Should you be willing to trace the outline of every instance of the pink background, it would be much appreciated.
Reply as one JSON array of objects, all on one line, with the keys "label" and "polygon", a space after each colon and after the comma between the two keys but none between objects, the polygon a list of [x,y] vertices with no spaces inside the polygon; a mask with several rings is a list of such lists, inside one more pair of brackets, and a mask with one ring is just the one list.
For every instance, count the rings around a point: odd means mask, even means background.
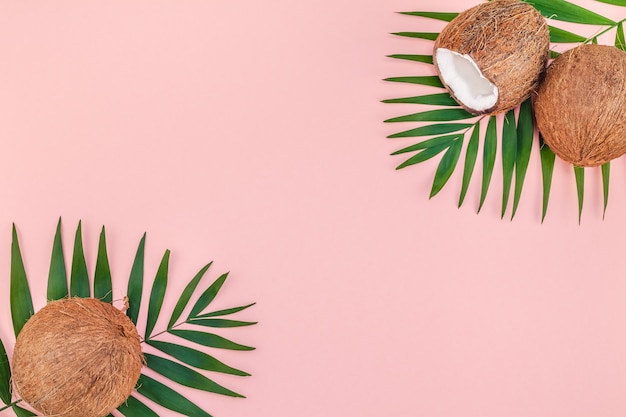
[{"label": "pink background", "polygon": [[[422,94],[428,89],[381,81],[390,76],[425,75],[429,68],[384,57],[393,53],[429,53],[429,43],[392,36],[389,32],[441,30],[444,23],[400,15],[393,12],[415,10],[461,11],[477,1],[320,1],[164,0],[35,2],[6,0],[0,3],[0,273],[0,335],[11,353],[13,340],[8,303],[11,224],[17,225],[36,307],[43,306],[50,250],[57,218],[63,216],[65,247],[69,249],[77,221],[82,219],[88,266],[93,272],[99,228],[106,224],[116,298],[122,298],[137,242],[147,231],[146,274],[152,278],[165,249],[172,249],[170,291],[163,308],[172,308],[183,285],[209,260],[215,260],[209,279],[231,270],[230,277],[216,302],[222,307],[258,302],[237,318],[261,322],[256,326],[228,331],[233,340],[258,347],[254,352],[224,352],[219,358],[254,375],[248,378],[217,376],[216,380],[248,396],[244,400],[184,391],[217,417],[423,416],[432,417],[618,417],[626,412],[626,244],[626,165],[622,159],[613,164],[611,202],[603,222],[600,171],[588,171],[583,223],[578,225],[573,172],[566,164],[557,161],[550,208],[545,223],[540,225],[541,179],[536,146],[516,220],[500,220],[501,178],[499,160],[486,205],[478,216],[479,174],[474,179],[464,207],[456,209],[461,169],[437,198],[427,200],[437,160],[395,172],[401,160],[388,154],[416,141],[384,138],[408,126],[382,124],[385,119],[417,111],[415,107],[379,103],[383,99]],[[577,3],[624,19],[626,10],[581,0]]]}]

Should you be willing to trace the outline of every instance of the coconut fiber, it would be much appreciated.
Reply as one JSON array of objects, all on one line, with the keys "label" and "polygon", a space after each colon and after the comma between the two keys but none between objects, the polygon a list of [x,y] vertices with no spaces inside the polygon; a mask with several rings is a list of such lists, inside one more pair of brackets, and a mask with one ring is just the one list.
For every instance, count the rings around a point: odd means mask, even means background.
[{"label": "coconut fiber", "polygon": [[46,416],[71,417],[103,417],[126,400],[135,387],[144,361],[136,328],[127,316],[110,304],[91,298],[69,298],[50,303],[29,319],[17,337],[12,361],[14,386],[22,399]]},{"label": "coconut fiber", "polygon": [[546,143],[560,158],[577,166],[595,166],[603,164],[626,153],[626,53],[612,46],[600,45],[583,45],[567,51],[554,60],[547,70],[534,104],[534,109],[537,125]]},{"label": "coconut fiber", "polygon": [[[548,26],[541,14],[530,4],[516,0],[496,0],[478,5],[461,13],[446,26],[435,41],[433,57],[436,68],[441,78],[441,73],[436,60],[436,52],[438,48],[444,48],[460,54],[470,56],[477,65],[483,76],[498,88],[498,100],[492,108],[482,111],[477,111],[459,102],[465,108],[473,114],[491,114],[512,109],[529,97],[536,88],[547,63],[550,43]],[[453,97],[455,92],[450,91]]]}]

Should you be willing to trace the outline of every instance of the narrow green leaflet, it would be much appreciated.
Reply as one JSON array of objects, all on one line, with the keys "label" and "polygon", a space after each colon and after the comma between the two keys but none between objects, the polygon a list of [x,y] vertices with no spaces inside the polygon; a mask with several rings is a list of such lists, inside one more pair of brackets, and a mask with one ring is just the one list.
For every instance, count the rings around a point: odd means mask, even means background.
[{"label": "narrow green leaflet", "polygon": [[190,417],[212,417],[206,412],[180,394],[167,386],[141,373],[138,383],[139,387],[137,391],[149,399],[166,408]]},{"label": "narrow green leaflet", "polygon": [[168,279],[168,271],[170,251],[166,250],[158,269],[156,275],[152,288],[149,302],[146,327],[145,336],[145,340],[149,339],[157,321],[163,303]]},{"label": "narrow green leaflet", "polygon": [[462,149],[463,141],[459,139],[452,143],[442,158],[436,172],[430,194],[430,198],[431,198],[438,194],[448,181],[457,165]]},{"label": "narrow green leaflet", "polygon": [[502,141],[502,156],[503,178],[503,192],[501,217],[503,218],[506,211],[514,172],[517,149],[517,130],[514,111],[513,109],[506,113],[503,124]]},{"label": "narrow green leaflet", "polygon": [[3,403],[7,405],[11,403],[12,392],[11,387],[11,371],[7,354],[1,339],[0,342],[0,399]]},{"label": "narrow green leaflet", "polygon": [[168,324],[168,328],[172,328],[176,322],[180,317],[184,309],[187,305],[192,295],[195,290],[201,279],[209,268],[213,262],[210,262],[201,269],[187,285],[183,291],[173,311],[172,315]]},{"label": "narrow green leaflet", "polygon": [[232,397],[245,398],[244,396],[228,389],[215,382],[196,371],[178,363],[149,353],[144,354],[146,360],[147,366],[151,369],[165,377],[175,382],[185,386],[205,391]]},{"label": "narrow green leaflet", "polygon": [[469,142],[466,150],[466,154],[464,168],[461,190],[458,205],[459,208],[463,204],[470,182],[474,169],[477,158],[480,133],[480,123],[476,123]]},{"label": "narrow green leaflet", "polygon": [[385,81],[394,82],[407,83],[437,87],[444,88],[443,84],[438,76],[407,76],[403,77],[394,77],[386,78]]},{"label": "narrow green leaflet", "polygon": [[456,134],[452,135],[447,135],[433,138],[429,139],[399,150],[392,153],[391,155],[396,155],[404,153],[411,152],[434,147],[441,145],[449,145],[456,140],[463,138],[463,134]]},{"label": "narrow green leaflet", "polygon": [[169,330],[169,333],[201,345],[209,347],[232,350],[240,350],[247,351],[254,350],[254,347],[247,346],[233,342],[216,334],[190,330]]},{"label": "narrow green leaflet", "polygon": [[232,320],[222,319],[194,319],[188,323],[192,324],[211,327],[218,328],[224,328],[237,327],[248,326],[253,325],[258,323],[256,322],[252,322]]},{"label": "narrow green leaflet", "polygon": [[623,6],[626,6],[626,0],[596,0],[596,1],[608,4]]},{"label": "narrow green leaflet", "polygon": [[247,305],[238,307],[220,310],[204,314],[197,316],[197,318],[200,318],[215,317],[233,314],[239,312],[248,308],[256,304],[257,303],[252,303]]},{"label": "narrow green leaflet", "polygon": [[542,175],[543,192],[542,205],[542,224],[547,213],[554,169],[555,159],[556,157],[552,150],[546,145],[541,134],[539,135],[540,141],[540,151]]},{"label": "narrow green leaflet", "polygon": [[574,166],[574,169],[576,182],[578,201],[578,213],[579,225],[580,223],[582,214],[584,198],[584,168],[582,167]]},{"label": "narrow green leaflet", "polygon": [[511,219],[513,219],[517,211],[530,159],[534,135],[533,116],[531,98],[521,104],[518,120],[517,131],[517,149],[515,167],[515,184],[514,199]]},{"label": "narrow green leaflet", "polygon": [[549,26],[550,36],[550,41],[553,43],[581,43],[586,41],[586,38],[582,36],[573,33],[553,26]]},{"label": "narrow green leaflet", "polygon": [[139,313],[142,297],[144,273],[144,264],[145,246],[146,234],[144,233],[139,243],[133,263],[128,283],[127,295],[129,303],[129,307],[127,311],[127,315],[136,326]]},{"label": "narrow green leaflet", "polygon": [[209,288],[203,292],[194,305],[187,319],[195,317],[203,311],[215,298],[228,276],[228,273],[223,274],[214,281]]},{"label": "narrow green leaflet", "polygon": [[429,40],[433,41],[437,38],[439,34],[438,33],[426,32],[395,32],[397,33],[392,33],[392,35],[421,39]]},{"label": "narrow green leaflet", "polygon": [[617,27],[615,42],[615,46],[619,49],[623,51],[626,51],[626,41],[625,39],[623,26],[622,22],[620,22]]},{"label": "narrow green leaflet", "polygon": [[90,297],[90,287],[82,240],[82,228],[80,220],[75,235],[74,247],[71,267],[70,282],[70,292],[71,296],[87,298]]},{"label": "narrow green leaflet", "polygon": [[451,133],[460,131],[466,129],[471,128],[474,124],[458,123],[442,123],[438,124],[427,125],[417,128],[394,134],[388,136],[388,138],[393,138],[416,137]]},{"label": "narrow green leaflet", "polygon": [[603,200],[604,204],[603,211],[603,220],[606,214],[606,210],[608,205],[609,195],[610,172],[611,162],[606,162],[608,163],[603,164],[601,168],[602,173],[603,189]]},{"label": "narrow green leaflet", "polygon": [[125,402],[116,409],[126,417],[159,417],[159,415],[133,396],[130,396]]},{"label": "narrow green leaflet", "polygon": [[112,281],[106,245],[106,238],[105,229],[103,226],[100,234],[98,250],[95,273],[94,274],[94,297],[108,303],[112,303]]},{"label": "narrow green leaflet", "polygon": [[407,60],[418,62],[426,63],[429,64],[433,64],[433,57],[430,55],[426,55],[404,54],[391,54],[393,55],[388,55],[387,57],[396,59]]},{"label": "narrow green leaflet", "polygon": [[53,244],[48,280],[47,293],[47,300],[58,300],[67,297],[69,293],[67,279],[67,274],[64,256],[61,231],[61,219],[59,219],[57,226]]},{"label": "narrow green leaflet", "polygon": [[614,21],[582,7],[563,0],[524,0],[528,3],[534,6],[544,17],[556,20],[574,23],[597,25],[615,25]]},{"label": "narrow green leaflet", "polygon": [[459,13],[425,12],[421,12],[400,12],[400,14],[415,16],[425,17],[438,20],[449,22],[455,18]]},{"label": "narrow green leaflet", "polygon": [[216,372],[241,376],[250,376],[250,374],[231,367],[223,363],[212,356],[197,350],[185,346],[159,341],[151,340],[146,342],[151,346],[179,360],[180,361],[196,368]]},{"label": "narrow green leaflet", "polygon": [[29,417],[36,416],[38,415],[17,405],[12,405],[12,409],[15,413],[17,417]]},{"label": "narrow green leaflet", "polygon": [[10,278],[10,306],[13,325],[15,336],[17,336],[26,322],[34,313],[31,294],[24,266],[15,225],[13,223],[12,232],[11,259]]},{"label": "narrow green leaflet", "polygon": [[433,94],[411,97],[392,99],[383,100],[383,103],[390,103],[413,104],[423,104],[441,106],[458,106],[458,103],[453,99],[449,93],[436,93],[438,94]]},{"label": "narrow green leaflet", "polygon": [[400,122],[413,122],[436,121],[451,121],[464,120],[477,117],[461,108],[449,108],[451,109],[432,110],[385,120],[385,123]]},{"label": "narrow green leaflet", "polygon": [[483,168],[482,181],[481,194],[478,212],[480,212],[485,200],[489,188],[495,164],[497,145],[496,116],[491,116],[488,124],[484,142],[483,157]]},{"label": "narrow green leaflet", "polygon": [[401,164],[395,168],[397,169],[401,169],[406,167],[412,165],[418,164],[430,159],[447,149],[451,146],[452,142],[444,143],[430,147],[419,153],[411,157]]}]

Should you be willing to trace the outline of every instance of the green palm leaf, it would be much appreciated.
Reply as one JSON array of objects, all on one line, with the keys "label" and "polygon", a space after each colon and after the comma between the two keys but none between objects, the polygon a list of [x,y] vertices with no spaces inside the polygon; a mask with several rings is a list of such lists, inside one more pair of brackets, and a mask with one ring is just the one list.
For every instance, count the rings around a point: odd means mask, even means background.
[{"label": "green palm leaf", "polygon": [[127,315],[136,326],[140,309],[143,289],[144,269],[145,245],[146,234],[144,233],[139,243],[133,263],[128,283],[127,295],[129,304]]},{"label": "green palm leaf", "polygon": [[540,152],[542,175],[543,194],[542,203],[542,216],[541,221],[543,222],[547,213],[554,169],[556,155],[553,152],[545,143],[540,133],[539,137],[540,141]]},{"label": "green palm leaf", "polygon": [[603,164],[601,168],[602,173],[603,191],[603,203],[604,201],[603,210],[603,220],[605,216],[608,204],[609,194],[610,170],[611,165],[609,161],[608,163]]},{"label": "green palm leaf", "polygon": [[34,413],[29,410],[22,408],[17,405],[13,405],[12,408],[15,413],[17,417],[29,417],[36,416],[38,415]]},{"label": "green palm leaf", "polygon": [[614,21],[589,10],[564,0],[524,0],[528,3],[532,5],[545,17],[551,19],[573,23],[589,24],[594,25],[615,25]]},{"label": "green palm leaf", "polygon": [[169,387],[143,374],[139,378],[139,388],[136,390],[145,397],[166,408],[190,417],[212,417],[207,413],[180,394]]},{"label": "green palm leaf", "polygon": [[197,316],[197,318],[200,318],[215,317],[233,314],[239,312],[248,308],[256,304],[257,303],[251,303],[244,306],[220,310],[200,315]]},{"label": "green palm leaf", "polygon": [[250,351],[256,349],[253,347],[242,345],[234,342],[215,334],[189,330],[177,330],[171,329],[169,333],[182,338],[204,346],[222,349]]},{"label": "green palm leaf", "polygon": [[7,405],[11,403],[12,392],[11,387],[11,371],[7,354],[4,346],[1,339],[0,342],[0,399],[3,403]]},{"label": "green palm leaf", "polygon": [[168,324],[168,329],[173,327],[175,323],[180,317],[184,309],[187,305],[192,295],[201,279],[212,263],[211,261],[201,269],[188,284],[183,291],[173,311],[172,315]]},{"label": "green palm leaf", "polygon": [[585,42],[586,38],[582,36],[573,33],[553,26],[549,26],[550,36],[550,41],[553,43],[576,43]]},{"label": "green palm leaf", "polygon": [[61,219],[59,218],[53,244],[48,280],[47,294],[47,298],[49,301],[62,299],[68,296],[69,293],[67,281],[67,273],[65,263],[61,232]]},{"label": "green palm leaf", "polygon": [[228,276],[228,272],[218,277],[209,288],[203,292],[194,305],[187,319],[195,317],[203,311],[215,298]]},{"label": "green palm leaf", "polygon": [[623,6],[626,6],[626,0],[596,0],[596,1],[608,4]]},{"label": "green palm leaf", "polygon": [[481,194],[478,212],[480,212],[486,198],[495,165],[495,162],[497,147],[496,116],[491,116],[488,124],[484,142],[483,155],[483,169]]},{"label": "green palm leaf", "polygon": [[396,77],[386,78],[385,81],[394,82],[415,84],[436,87],[444,88],[443,84],[442,84],[440,79],[436,76],[407,76],[403,77]]},{"label": "green palm leaf", "polygon": [[476,123],[467,147],[464,168],[461,190],[458,205],[460,208],[465,198],[474,169],[477,158],[480,133],[480,123]]},{"label": "green palm leaf", "polygon": [[34,313],[31,294],[20,249],[15,225],[13,225],[12,230],[11,260],[10,279],[10,306],[13,325],[15,336],[17,336],[27,321]]},{"label": "green palm leaf", "polygon": [[397,138],[414,137],[427,136],[457,132],[463,130],[471,128],[474,125],[463,123],[443,123],[439,124],[436,124],[424,126],[395,134],[388,136],[388,138]]},{"label": "green palm leaf", "polygon": [[423,104],[439,106],[458,106],[458,103],[453,99],[449,93],[439,93],[435,94],[432,94],[420,96],[403,98],[383,100],[383,103],[391,103],[414,104]]},{"label": "green palm leaf", "polygon": [[512,181],[517,151],[517,128],[516,126],[514,110],[510,110],[506,114],[504,119],[502,137],[502,155],[503,177],[503,192],[501,217],[503,218],[507,207]]},{"label": "green palm leaf", "polygon": [[531,99],[528,99],[521,105],[518,119],[517,134],[517,148],[515,166],[515,184],[514,199],[511,219],[513,219],[517,211],[530,159],[534,137],[533,114],[532,110]]},{"label": "green palm leaf", "polygon": [[433,64],[433,59],[431,55],[425,55],[403,54],[391,54],[393,55],[389,55],[386,57],[397,59],[414,61],[416,62],[420,62],[429,64]]},{"label": "green palm leaf", "polygon": [[159,417],[157,413],[156,413],[140,401],[133,396],[127,398],[126,402],[118,407],[117,410],[125,416],[128,417]]},{"label": "green palm leaf", "polygon": [[426,32],[394,32],[396,33],[392,33],[392,35],[421,39],[429,40],[433,41],[438,37],[438,33]]},{"label": "green palm leaf", "polygon": [[256,322],[252,322],[232,320],[222,319],[195,319],[190,321],[191,324],[210,327],[219,328],[224,328],[237,327],[248,326],[253,325],[258,323]]},{"label": "green palm leaf", "polygon": [[94,297],[108,303],[112,303],[112,281],[106,245],[106,238],[105,229],[103,225],[100,235],[95,273],[94,274]]},{"label": "green palm leaf", "polygon": [[391,155],[395,155],[436,147],[442,145],[449,145],[456,140],[463,138],[463,134],[455,134],[453,135],[447,135],[429,139],[399,150],[392,153]]},{"label": "green palm leaf", "polygon": [[70,292],[71,296],[88,298],[90,295],[90,287],[82,240],[82,228],[80,220],[75,235],[75,237],[70,279]]},{"label": "green palm leaf", "polygon": [[624,34],[623,24],[621,21],[617,26],[615,42],[615,46],[619,49],[623,51],[626,51],[626,42]]},{"label": "green palm leaf", "polygon": [[430,159],[447,149],[451,146],[452,142],[448,142],[437,145],[432,146],[413,156],[408,159],[397,167],[396,169],[401,169],[411,165],[418,164]]},{"label": "green palm leaf", "polygon": [[164,300],[168,277],[168,269],[170,252],[168,249],[164,255],[158,268],[152,288],[149,302],[145,336],[145,340],[149,339],[157,321]]},{"label": "green palm leaf", "polygon": [[181,385],[205,391],[233,397],[245,398],[244,396],[228,389],[215,382],[196,371],[178,363],[152,354],[144,354],[146,361],[148,367],[163,376]]},{"label": "green palm leaf", "polygon": [[425,17],[438,20],[449,22],[455,18],[459,13],[435,12],[400,12],[400,14],[415,16]]},{"label": "green palm leaf", "polygon": [[385,120],[386,123],[399,122],[412,122],[435,121],[451,121],[464,120],[477,117],[461,108],[449,108],[451,109],[432,110]]},{"label": "green palm leaf", "polygon": [[585,172],[583,167],[574,166],[576,184],[578,200],[578,213],[579,225],[580,223],[583,209],[584,197],[584,176]]},{"label": "green palm leaf", "polygon": [[442,158],[436,172],[430,194],[430,198],[431,198],[438,194],[448,181],[454,171],[459,159],[462,148],[463,141],[459,139],[452,143]]},{"label": "green palm leaf", "polygon": [[188,347],[167,342],[152,340],[145,342],[155,348],[171,356],[180,361],[196,368],[214,372],[229,374],[240,376],[251,376],[247,373],[229,366],[218,360],[212,356],[200,351]]}]

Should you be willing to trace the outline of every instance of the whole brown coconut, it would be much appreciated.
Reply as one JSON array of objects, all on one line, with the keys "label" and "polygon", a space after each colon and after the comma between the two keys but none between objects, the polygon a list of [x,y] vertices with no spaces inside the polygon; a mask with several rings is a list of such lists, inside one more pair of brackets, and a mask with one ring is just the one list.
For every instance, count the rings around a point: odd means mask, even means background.
[{"label": "whole brown coconut", "polygon": [[560,158],[577,166],[598,166],[626,153],[626,53],[612,46],[598,45],[582,45],[565,52],[555,60],[548,68],[535,100],[534,109],[537,125],[546,143]]},{"label": "whole brown coconut", "polygon": [[527,3],[516,0],[496,0],[476,6],[461,13],[446,26],[435,41],[433,56],[434,64],[443,83],[451,94],[460,105],[473,114],[490,114],[510,110],[523,102],[536,89],[540,77],[547,63],[550,43],[548,26],[541,14],[532,6]]},{"label": "whole brown coconut", "polygon": [[71,417],[103,417],[126,400],[135,387],[144,361],[136,328],[126,315],[111,305],[96,299],[71,298],[52,302],[30,318],[18,335],[12,360],[14,386],[22,399],[46,416]]}]

